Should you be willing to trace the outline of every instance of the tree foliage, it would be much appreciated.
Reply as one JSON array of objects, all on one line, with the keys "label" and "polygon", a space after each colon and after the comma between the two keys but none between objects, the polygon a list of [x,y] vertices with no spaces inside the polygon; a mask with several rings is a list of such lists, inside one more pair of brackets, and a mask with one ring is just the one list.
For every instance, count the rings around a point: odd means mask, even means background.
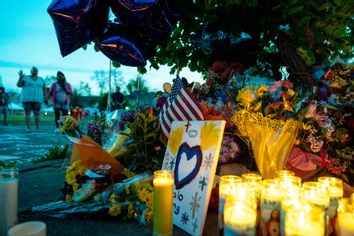
[{"label": "tree foliage", "polygon": [[[150,59],[151,67],[158,69],[159,65],[164,64],[172,67],[171,72],[175,72],[177,68],[189,67],[191,71],[204,72],[210,64],[217,60],[238,61],[250,67],[258,62],[268,62],[276,68],[284,64],[284,55],[278,50],[279,38],[286,37],[286,43],[293,45],[295,50],[308,65],[315,62],[319,62],[328,57],[334,57],[338,55],[345,58],[354,56],[353,44],[354,8],[353,1],[337,0],[321,0],[317,1],[295,0],[284,1],[278,0],[187,0],[183,1],[169,1],[171,8],[181,13],[181,19],[172,33],[166,45],[158,46],[157,55]],[[246,33],[252,38],[233,45],[227,40],[239,37],[242,32]],[[229,37],[217,37],[221,33],[226,33]],[[211,50],[206,50],[207,46],[211,46]],[[214,35],[211,38],[204,35]]]}]

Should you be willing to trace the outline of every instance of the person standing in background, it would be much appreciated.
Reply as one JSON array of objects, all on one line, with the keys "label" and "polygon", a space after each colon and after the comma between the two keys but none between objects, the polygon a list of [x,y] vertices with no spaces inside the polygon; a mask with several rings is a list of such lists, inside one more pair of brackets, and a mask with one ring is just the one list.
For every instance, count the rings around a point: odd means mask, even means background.
[{"label": "person standing in background", "polygon": [[125,100],[124,96],[120,91],[120,87],[118,86],[116,86],[116,92],[111,95],[111,110],[113,111],[119,109],[124,109]]},{"label": "person standing in background", "polygon": [[45,95],[45,83],[42,78],[38,76],[38,70],[36,67],[32,67],[31,71],[31,75],[27,76],[23,74],[22,70],[19,71],[19,79],[17,83],[17,86],[22,88],[21,95],[20,97],[25,111],[25,119],[27,128],[26,132],[31,132],[31,119],[30,121],[31,111],[34,115],[35,124],[37,132],[41,129],[39,128],[40,118],[40,112],[41,106],[44,101]]},{"label": "person standing in background", "polygon": [[69,106],[70,102],[70,96],[72,92],[72,90],[71,86],[66,80],[65,76],[61,71],[57,71],[57,82],[53,83],[51,87],[47,96],[47,98],[51,98],[51,101],[53,105],[55,116],[56,131],[57,133],[59,128],[59,124],[58,120],[59,120],[61,115],[64,116],[68,115]]},{"label": "person standing in background", "polygon": [[7,93],[5,93],[5,89],[4,87],[0,87],[0,111],[3,115],[3,120],[4,120],[3,124],[6,125],[8,125],[7,121],[8,107],[8,103],[9,97]]}]

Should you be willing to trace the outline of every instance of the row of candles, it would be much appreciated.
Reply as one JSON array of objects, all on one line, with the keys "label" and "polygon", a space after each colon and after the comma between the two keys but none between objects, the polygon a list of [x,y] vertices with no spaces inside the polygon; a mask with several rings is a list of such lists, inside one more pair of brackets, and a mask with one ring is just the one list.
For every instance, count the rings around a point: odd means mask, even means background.
[{"label": "row of candles", "polygon": [[[219,229],[220,235],[230,236],[237,235],[263,235],[320,236],[329,235],[334,232],[339,236],[354,235],[354,194],[349,198],[343,198],[343,184],[340,179],[332,177],[320,177],[317,182],[313,181],[303,183],[300,177],[295,176],[293,172],[286,170],[282,170],[275,173],[275,179],[263,179],[259,174],[247,173],[241,176],[229,175],[220,177],[219,190]],[[174,181],[172,172],[161,170],[154,173],[153,235],[172,235],[173,228],[172,223],[173,189]]]},{"label": "row of candles", "polygon": [[353,203],[354,195],[350,198],[343,198],[343,184],[340,179],[332,177],[320,177],[317,182],[304,182],[291,171],[281,170],[276,173],[274,179],[268,179],[262,180],[261,176],[253,173],[249,173],[238,176],[229,175],[221,177],[219,187],[219,232],[227,236],[234,235],[267,235],[318,236],[329,235],[335,231],[340,236],[354,235],[354,210]]}]

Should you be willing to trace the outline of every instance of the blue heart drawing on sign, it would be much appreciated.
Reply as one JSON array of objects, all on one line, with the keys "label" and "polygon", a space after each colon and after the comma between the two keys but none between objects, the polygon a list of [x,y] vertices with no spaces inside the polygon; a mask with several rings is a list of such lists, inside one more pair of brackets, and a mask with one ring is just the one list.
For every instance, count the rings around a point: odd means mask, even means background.
[{"label": "blue heart drawing on sign", "polygon": [[[180,189],[192,181],[198,173],[202,163],[202,157],[203,157],[201,149],[199,145],[192,147],[190,147],[185,141],[179,148],[176,158],[176,164],[174,172],[174,176],[176,189]],[[189,166],[190,172],[180,178],[179,173],[180,168],[184,168],[184,166],[181,166],[181,161],[184,156],[186,160],[182,163],[188,165],[194,163],[194,167]],[[195,162],[193,162],[194,157],[195,158],[196,158]]]}]

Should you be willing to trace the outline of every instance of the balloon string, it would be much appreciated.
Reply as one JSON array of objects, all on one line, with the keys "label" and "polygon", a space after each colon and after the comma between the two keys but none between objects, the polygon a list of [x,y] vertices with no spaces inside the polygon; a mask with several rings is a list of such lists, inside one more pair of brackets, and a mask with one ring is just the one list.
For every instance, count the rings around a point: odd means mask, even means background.
[{"label": "balloon string", "polygon": [[181,70],[180,68],[179,68],[177,68],[176,75],[178,78]]}]

